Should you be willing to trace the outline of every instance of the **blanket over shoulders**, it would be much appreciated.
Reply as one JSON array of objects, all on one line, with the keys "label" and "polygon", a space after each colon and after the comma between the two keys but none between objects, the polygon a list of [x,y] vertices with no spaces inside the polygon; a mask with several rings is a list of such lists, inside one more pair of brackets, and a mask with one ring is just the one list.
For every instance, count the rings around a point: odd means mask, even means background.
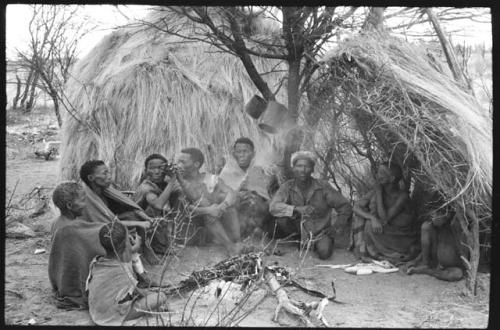
[{"label": "blanket over shoulders", "polygon": [[[96,222],[107,223],[112,221],[116,216],[100,197],[91,189],[86,185],[84,185],[84,190],[86,194],[86,205],[83,212],[84,217],[90,222]],[[109,199],[122,207],[123,211],[143,211],[141,207],[131,199],[118,190],[112,187],[109,187],[104,190],[104,195]]]},{"label": "blanket over shoulders", "polygon": [[49,257],[48,272],[50,283],[55,292],[56,298],[56,305],[60,308],[87,308],[87,298],[85,292],[85,283],[89,270],[89,264],[96,255],[105,254],[105,251],[99,241],[99,231],[103,223],[90,223],[83,220],[76,219],[64,226],[58,228],[54,233]]}]

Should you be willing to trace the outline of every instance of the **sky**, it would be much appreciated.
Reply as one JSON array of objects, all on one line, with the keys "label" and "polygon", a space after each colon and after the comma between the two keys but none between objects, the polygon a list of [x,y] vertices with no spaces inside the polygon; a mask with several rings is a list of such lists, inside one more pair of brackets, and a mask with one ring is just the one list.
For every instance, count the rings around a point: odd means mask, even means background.
[{"label": "sky", "polygon": [[[147,15],[149,6],[134,5],[120,6],[108,5],[86,5],[82,6],[81,15],[83,17],[88,16],[89,20],[98,27],[82,39],[79,43],[79,50],[80,56],[84,56],[105,36],[111,32],[113,27],[119,26],[127,23],[127,19],[123,14],[131,18],[140,18]],[[6,6],[6,49],[8,58],[14,58],[16,53],[15,48],[24,48],[29,39],[28,26],[32,11],[28,5],[21,5],[15,4]]]},{"label": "sky", "polygon": [[[113,27],[126,24],[127,19],[124,15],[130,18],[140,18],[145,16],[148,12],[149,6],[133,5],[121,6],[105,5],[84,5],[81,10],[81,16],[85,17],[98,27],[92,31],[79,42],[79,57],[83,57],[106,35],[111,32]],[[31,14],[31,8],[27,5],[11,4],[6,7],[6,52],[7,58],[15,58],[16,50],[25,47],[28,41],[28,25]],[[473,24],[469,22],[456,23],[453,28],[461,31],[453,34],[452,38],[455,43],[460,42],[464,42],[471,45],[484,43],[487,47],[492,45],[491,24]]]}]

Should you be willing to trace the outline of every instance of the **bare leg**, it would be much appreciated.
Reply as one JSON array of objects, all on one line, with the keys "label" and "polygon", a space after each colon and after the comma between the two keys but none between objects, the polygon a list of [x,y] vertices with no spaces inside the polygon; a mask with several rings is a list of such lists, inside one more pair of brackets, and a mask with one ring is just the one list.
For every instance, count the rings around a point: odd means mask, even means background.
[{"label": "bare leg", "polygon": [[421,234],[422,264],[428,267],[432,267],[431,263],[437,261],[437,235],[436,230],[433,225],[431,221],[427,221],[422,224],[421,229]]},{"label": "bare leg", "polygon": [[437,278],[441,280],[450,281],[456,281],[460,280],[463,276],[463,270],[457,267],[451,267],[443,269],[432,269],[424,265],[412,268],[408,270],[408,274],[426,274]]},{"label": "bare leg", "polygon": [[364,237],[364,233],[365,219],[358,216],[354,214],[352,224],[353,229],[352,236],[353,234],[354,253],[357,258],[363,259],[366,255],[366,246]]},{"label": "bare leg", "polygon": [[215,239],[217,241],[222,244],[230,255],[239,254],[243,252],[243,248],[239,242],[235,243],[230,239],[225,230],[223,226],[219,220],[212,217],[207,217],[205,224],[208,231]]},{"label": "bare leg", "polygon": [[240,225],[237,212],[235,208],[229,208],[222,216],[221,222],[222,222],[224,228],[227,233],[228,236],[231,241],[236,242],[240,241],[241,235],[240,229]]}]

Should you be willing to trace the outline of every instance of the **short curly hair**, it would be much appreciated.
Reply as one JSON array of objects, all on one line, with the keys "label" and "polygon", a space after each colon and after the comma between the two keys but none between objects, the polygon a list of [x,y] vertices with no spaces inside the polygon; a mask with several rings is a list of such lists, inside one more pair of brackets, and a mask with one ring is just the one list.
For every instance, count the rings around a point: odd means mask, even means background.
[{"label": "short curly hair", "polygon": [[73,181],[66,181],[59,184],[54,190],[52,195],[52,199],[55,206],[59,208],[62,213],[68,211],[67,207],[67,203],[72,202],[76,199],[83,190],[82,185],[77,182]]},{"label": "short curly hair", "polygon": [[237,144],[246,144],[250,146],[253,152],[255,149],[255,148],[254,144],[252,140],[246,137],[239,137],[235,142],[233,146],[233,148],[235,148]]},{"label": "short curly hair", "polygon": [[89,175],[93,174],[95,169],[101,165],[105,165],[104,161],[100,160],[91,160],[86,162],[81,166],[80,171],[80,177],[83,182],[89,186],[90,186],[90,182],[88,178]]},{"label": "short curly hair", "polygon": [[148,163],[150,160],[159,159],[165,162],[166,163],[168,163],[168,161],[163,155],[154,153],[148,156],[145,160],[144,167],[147,168],[148,164]]},{"label": "short curly hair", "polygon": [[186,148],[181,150],[181,153],[189,154],[193,162],[198,162],[200,167],[203,165],[204,161],[204,157],[202,151],[197,148]]},{"label": "short curly hair", "polygon": [[120,253],[124,250],[126,241],[126,229],[124,225],[119,221],[114,221],[101,227],[99,231],[99,239],[101,244],[108,253]]}]

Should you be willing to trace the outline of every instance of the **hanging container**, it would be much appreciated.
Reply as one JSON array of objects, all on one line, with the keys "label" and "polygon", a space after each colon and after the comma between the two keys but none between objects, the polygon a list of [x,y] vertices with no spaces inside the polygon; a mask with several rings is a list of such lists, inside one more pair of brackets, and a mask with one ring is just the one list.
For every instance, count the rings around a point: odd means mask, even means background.
[{"label": "hanging container", "polygon": [[255,95],[246,103],[245,108],[245,112],[255,119],[258,119],[265,110],[267,105],[267,104],[266,100],[261,97],[257,95]]}]

